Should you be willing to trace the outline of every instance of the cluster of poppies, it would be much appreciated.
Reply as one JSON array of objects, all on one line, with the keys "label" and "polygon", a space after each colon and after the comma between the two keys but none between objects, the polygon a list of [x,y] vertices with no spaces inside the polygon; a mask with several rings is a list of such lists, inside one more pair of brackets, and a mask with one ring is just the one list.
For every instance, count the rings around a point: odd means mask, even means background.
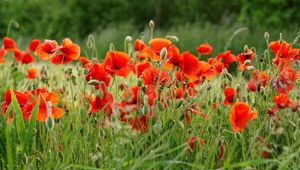
[{"label": "cluster of poppies", "polygon": [[63,112],[64,113],[62,108],[56,106],[59,102],[59,98],[57,94],[55,92],[51,92],[49,91],[45,88],[37,88],[37,89],[30,91],[25,91],[21,92],[16,90],[7,90],[4,95],[4,100],[2,104],[2,115],[5,116],[8,114],[10,114],[6,116],[10,117],[6,120],[9,122],[12,120],[13,116],[13,112],[11,112],[7,113],[7,110],[12,101],[12,97],[11,92],[13,92],[16,98],[22,112],[23,119],[26,120],[30,120],[32,113],[33,109],[37,104],[38,100],[39,102],[39,106],[36,118],[37,121],[44,122],[48,119],[46,118],[52,118],[59,119],[63,116]]},{"label": "cluster of poppies", "polygon": [[[211,56],[213,49],[209,43],[200,44],[196,49],[198,57],[189,51],[181,51],[171,40],[164,38],[154,38],[147,43],[140,39],[135,40],[133,46],[133,53],[127,53],[122,51],[110,50],[106,53],[104,60],[100,63],[92,61],[85,57],[80,57],[80,47],[66,37],[60,46],[53,40],[46,40],[42,42],[38,40],[32,40],[26,52],[19,50],[12,39],[5,37],[0,52],[0,60],[3,64],[6,52],[12,52],[16,61],[26,65],[34,61],[33,53],[43,60],[49,60],[54,64],[66,64],[76,59],[86,71],[85,79],[88,84],[94,87],[97,92],[86,96],[90,106],[89,113],[103,112],[103,118],[110,120],[113,114],[118,115],[121,121],[129,124],[135,131],[147,132],[150,120],[155,121],[157,111],[165,109],[171,105],[170,101],[176,101],[174,107],[182,109],[183,118],[188,125],[195,115],[201,115],[205,120],[209,116],[201,111],[199,106],[202,101],[192,100],[196,98],[199,91],[198,87],[205,81],[209,81],[218,76],[232,77],[228,70],[230,64],[236,63],[239,71],[244,72],[252,72],[247,87],[249,92],[256,92],[268,88],[272,77],[264,71],[257,69],[253,66],[253,60],[256,56],[255,52],[248,48],[238,55],[232,54],[230,50],[218,54],[214,57]],[[300,60],[299,49],[293,47],[285,41],[277,41],[269,43],[269,48],[274,54],[273,64],[279,73],[273,81],[273,88],[279,95],[274,97],[275,106],[267,111],[276,116],[277,110],[290,107],[295,112],[298,107],[297,102],[291,100],[288,96],[300,74],[299,69],[292,68]],[[257,117],[257,111],[252,109],[246,101],[239,96],[240,90],[230,87],[230,83],[223,83],[224,96],[223,106],[230,105],[229,119],[233,130],[238,132],[243,130],[249,122]],[[47,118],[47,103],[51,103],[51,113],[54,118],[60,118],[63,113],[62,109],[52,106],[58,103],[58,96],[53,92],[49,92],[45,89],[38,89],[31,92],[14,92],[22,109],[24,119],[28,119],[38,97],[41,101],[40,110],[36,120],[43,121]],[[119,87],[121,91],[121,101],[117,101],[109,87],[113,84],[111,80],[118,76],[125,78],[131,73],[137,77],[137,83],[130,87],[125,83],[121,83]],[[11,103],[10,91],[6,91],[1,113],[5,114],[6,108]],[[26,77],[35,79],[36,75],[34,68],[30,68]],[[198,56],[207,56],[207,60],[200,60]],[[218,103],[214,102],[213,108],[218,107]]]}]

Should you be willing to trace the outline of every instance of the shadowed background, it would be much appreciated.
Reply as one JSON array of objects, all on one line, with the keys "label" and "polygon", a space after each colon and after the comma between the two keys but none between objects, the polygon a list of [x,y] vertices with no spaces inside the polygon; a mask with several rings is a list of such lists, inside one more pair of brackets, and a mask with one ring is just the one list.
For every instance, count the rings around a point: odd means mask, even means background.
[{"label": "shadowed background", "polygon": [[[55,39],[59,41],[65,37],[69,37],[76,42],[81,44],[84,50],[88,34],[93,34],[97,46],[99,56],[102,58],[112,41],[118,50],[123,50],[123,41],[126,35],[130,35],[134,38],[141,37],[143,34],[146,40],[149,35],[148,20],[153,19],[156,25],[155,30],[155,36],[164,36],[168,34],[179,36],[180,41],[177,45],[183,50],[190,50],[194,52],[195,47],[200,43],[207,42],[213,45],[215,54],[224,50],[224,47],[234,32],[238,29],[246,26],[248,29],[237,34],[228,48],[236,52],[241,51],[246,44],[257,47],[258,50],[265,48],[264,32],[269,31],[272,39],[278,39],[281,31],[285,39],[292,41],[299,29],[300,13],[300,0],[254,0],[250,1],[244,0],[227,1],[185,0],[150,0],[141,2],[140,0],[90,0],[86,1],[80,0],[0,0],[0,33],[1,37],[6,36],[9,23],[12,19],[20,25],[16,29],[13,25],[10,30],[9,36],[19,40],[19,42],[26,41],[33,38],[47,39]],[[89,51],[85,50],[87,52],[82,55],[88,55]]]}]

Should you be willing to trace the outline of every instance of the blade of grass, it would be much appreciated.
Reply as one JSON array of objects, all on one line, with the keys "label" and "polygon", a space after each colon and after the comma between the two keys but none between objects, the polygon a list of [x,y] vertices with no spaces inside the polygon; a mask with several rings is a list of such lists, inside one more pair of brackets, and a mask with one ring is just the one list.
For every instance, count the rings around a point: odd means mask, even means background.
[{"label": "blade of grass", "polygon": [[14,111],[15,115],[14,113],[14,118],[16,121],[17,133],[19,137],[20,142],[22,143],[24,141],[25,129],[25,124],[23,119],[22,112],[17,99],[12,89],[10,89],[12,101],[12,105],[15,112]]},{"label": "blade of grass", "polygon": [[25,139],[23,145],[24,151],[25,153],[27,148],[28,150],[28,144],[29,144],[33,134],[34,128],[36,125],[36,119],[39,109],[40,102],[40,98],[38,98],[38,100],[35,106],[32,111],[30,120],[28,129],[26,133]]},{"label": "blade of grass", "polygon": [[6,126],[5,130],[6,144],[6,157],[9,167],[9,169],[13,169],[14,161],[13,146],[12,147],[13,143],[11,140],[7,140],[10,139],[11,139],[11,132],[13,124],[11,123],[10,123]]}]

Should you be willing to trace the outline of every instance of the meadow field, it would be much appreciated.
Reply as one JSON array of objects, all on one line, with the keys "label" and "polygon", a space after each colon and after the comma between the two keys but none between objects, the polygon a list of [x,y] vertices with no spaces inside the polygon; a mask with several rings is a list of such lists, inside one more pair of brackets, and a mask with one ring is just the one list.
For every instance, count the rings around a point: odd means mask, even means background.
[{"label": "meadow field", "polygon": [[143,2],[135,0],[92,0],[88,1],[76,0],[65,1],[57,0],[0,0],[0,169],[39,169],[43,170],[54,169],[102,170],[111,169],[218,169],[273,170],[300,169],[300,52],[299,1],[295,0],[237,1],[175,0],[150,0]]}]

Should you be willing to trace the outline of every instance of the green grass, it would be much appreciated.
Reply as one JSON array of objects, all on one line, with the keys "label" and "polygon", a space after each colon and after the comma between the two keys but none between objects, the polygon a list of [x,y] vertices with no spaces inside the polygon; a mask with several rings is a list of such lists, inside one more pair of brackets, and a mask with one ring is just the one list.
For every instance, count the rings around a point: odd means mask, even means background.
[{"label": "green grass", "polygon": [[[116,114],[114,115],[109,127],[103,126],[102,111],[90,116],[87,112],[89,106],[82,93],[97,94],[95,90],[84,81],[84,69],[76,64],[69,64],[65,66],[58,66],[42,61],[30,64],[40,69],[45,68],[48,78],[48,82],[43,82],[39,79],[31,81],[24,79],[24,75],[28,66],[13,63],[13,61],[0,65],[0,87],[1,101],[6,90],[12,88],[22,91],[43,87],[56,92],[63,91],[60,95],[61,102],[60,106],[64,107],[65,113],[62,119],[56,121],[53,130],[48,130],[45,124],[31,120],[24,122],[21,116],[20,109],[14,96],[10,109],[14,110],[15,116],[13,123],[5,124],[7,117],[0,116],[0,169],[217,169],[220,151],[220,144],[224,143],[224,156],[221,161],[221,169],[298,169],[300,160],[300,124],[299,109],[295,113],[288,109],[280,110],[278,113],[280,120],[269,119],[266,109],[274,105],[272,96],[276,95],[270,80],[269,87],[263,92],[251,93],[247,91],[247,79],[237,72],[229,85],[233,87],[241,86],[240,94],[245,102],[258,111],[258,118],[250,122],[242,133],[233,132],[229,122],[229,111],[230,107],[221,105],[224,98],[221,86],[224,79],[220,76],[197,87],[198,91],[197,95],[188,99],[178,108],[178,101],[174,99],[168,101],[168,107],[161,111],[156,105],[153,112],[157,117],[156,121],[152,122],[147,133],[133,132],[128,123],[122,123]],[[193,53],[196,46],[203,42],[210,42],[214,48],[214,54],[224,51],[224,47],[237,27],[227,27],[209,26],[201,28],[189,25],[183,25],[166,32],[162,31],[155,31],[155,36],[176,35],[180,40],[178,45],[182,51],[190,49]],[[116,49],[123,50],[123,38],[127,35],[131,35],[135,38],[141,35],[135,32],[119,31],[124,27],[117,29],[108,29],[94,34],[96,49],[83,48],[83,53],[90,57],[103,58],[105,53],[109,48],[109,43],[114,41]],[[258,51],[263,52],[266,46],[263,36],[263,32],[253,32],[246,31],[233,37],[230,47],[236,52],[241,52],[246,42],[250,46],[258,46]],[[190,124],[186,124],[183,115],[186,108],[192,102],[198,103],[201,107],[201,112],[205,113],[210,117],[206,119],[199,115],[195,116]],[[132,74],[126,79],[118,78],[110,87],[116,99],[120,99],[120,91],[116,87],[121,83],[136,84],[137,80]],[[186,141],[192,136],[197,136],[205,140],[199,150],[189,151]],[[298,79],[293,90],[289,95],[294,101],[300,102],[300,83]],[[272,66],[267,65],[266,70],[273,78],[277,75]],[[71,69],[76,81],[66,78],[64,73]],[[262,158],[262,151],[267,149],[265,145],[269,144],[269,158]],[[265,144],[260,143],[256,138],[261,135],[265,140]],[[218,103],[218,109],[210,108],[213,101]],[[271,31],[272,40],[277,38],[278,33]],[[149,39],[149,30],[144,30],[145,39]],[[284,34],[291,41],[294,33]],[[79,43],[84,44],[87,40],[83,40]],[[282,133],[278,128],[283,128]],[[31,114],[35,115],[37,110]],[[128,30],[133,29],[128,26]],[[166,94],[169,89],[165,89]]]}]

